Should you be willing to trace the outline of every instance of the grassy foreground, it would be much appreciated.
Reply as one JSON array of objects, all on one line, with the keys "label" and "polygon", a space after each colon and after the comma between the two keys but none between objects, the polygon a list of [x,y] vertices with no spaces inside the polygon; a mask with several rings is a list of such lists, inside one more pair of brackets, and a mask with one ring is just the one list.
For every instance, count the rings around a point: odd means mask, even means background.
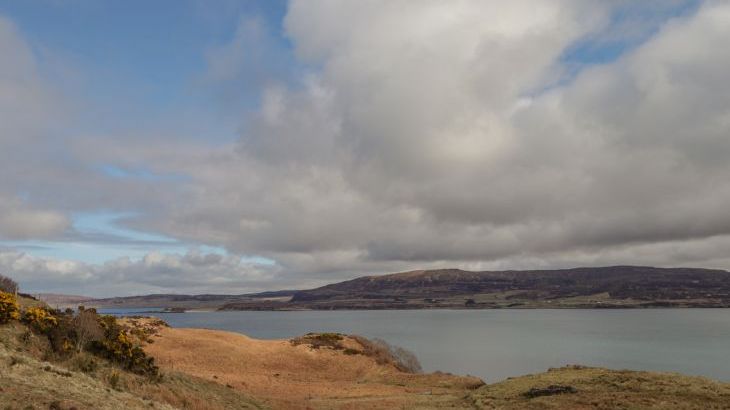
[{"label": "grassy foreground", "polygon": [[124,370],[115,365],[83,353],[67,360],[49,359],[47,341],[31,333],[22,323],[0,325],[0,409],[52,409],[56,410],[111,409],[249,409],[266,408],[239,391],[179,372],[165,372],[159,380],[151,381],[147,378]]},{"label": "grassy foreground", "polygon": [[475,408],[484,409],[671,409],[681,410],[685,409],[730,409],[730,384],[717,382],[705,378],[684,376],[679,374],[650,372],[622,371],[578,366],[569,366],[538,374],[509,379],[495,384],[484,386],[471,394]]},{"label": "grassy foreground", "polygon": [[153,362],[154,374],[136,372],[91,350],[60,354],[52,346],[53,338],[27,324],[27,312],[41,305],[29,300],[20,300],[26,319],[10,319],[0,326],[0,409],[196,409],[200,410],[268,408],[275,409],[662,409],[730,409],[730,384],[676,374],[611,370],[572,366],[486,385],[479,378],[441,373],[420,374],[417,360],[406,352],[381,342],[339,334],[310,334],[290,340],[258,340],[234,333],[210,330],[169,328],[160,320],[132,318],[120,321],[125,333]]}]

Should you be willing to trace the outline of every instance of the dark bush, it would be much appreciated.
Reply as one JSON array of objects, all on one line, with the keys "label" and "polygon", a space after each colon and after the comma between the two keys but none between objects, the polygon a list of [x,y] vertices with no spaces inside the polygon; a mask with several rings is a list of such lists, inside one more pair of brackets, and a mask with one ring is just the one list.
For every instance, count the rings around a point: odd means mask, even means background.
[{"label": "dark bush", "polygon": [[159,376],[159,369],[154,363],[154,359],[147,356],[141,347],[135,345],[131,340],[126,330],[121,327],[113,316],[100,316],[100,323],[104,333],[104,337],[100,340],[90,342],[89,347],[91,352],[107,359],[120,365],[127,370],[137,374],[149,376]]},{"label": "dark bush", "polygon": [[414,373],[422,373],[422,368],[415,354],[403,348],[392,345],[381,339],[368,339],[361,336],[354,335],[350,336],[359,343],[363,348],[362,354],[374,358],[378,364],[391,364],[403,372]]},{"label": "dark bush", "polygon": [[48,333],[48,337],[55,352],[59,353],[68,354],[73,353],[77,338],[74,322],[74,317],[73,313],[69,314],[58,311],[54,311],[57,318],[57,326]]},{"label": "dark bush", "polygon": [[309,333],[305,335],[295,338],[290,341],[292,345],[297,345],[304,344],[309,346],[314,349],[318,349],[322,347],[331,348],[337,350],[343,349],[341,343],[344,337],[344,335],[337,333]]},{"label": "dark bush", "polygon": [[523,394],[524,397],[531,398],[563,394],[568,394],[577,393],[577,389],[571,386],[563,385],[551,385],[544,388],[532,388]]},{"label": "dark bush", "polygon": [[8,293],[13,294],[17,293],[18,289],[18,284],[13,280],[5,276],[1,275],[0,276],[0,291],[2,291]]},{"label": "dark bush", "polygon": [[72,365],[74,369],[81,371],[85,373],[92,373],[97,370],[98,364],[93,358],[85,354],[80,354],[75,356],[72,362]]},{"label": "dark bush", "polygon": [[38,307],[33,307],[26,310],[22,317],[22,321],[28,325],[35,333],[45,335],[50,345],[52,352],[48,353],[58,356],[67,356],[72,353],[75,342],[75,334],[73,326],[73,315],[64,313],[57,310]]}]

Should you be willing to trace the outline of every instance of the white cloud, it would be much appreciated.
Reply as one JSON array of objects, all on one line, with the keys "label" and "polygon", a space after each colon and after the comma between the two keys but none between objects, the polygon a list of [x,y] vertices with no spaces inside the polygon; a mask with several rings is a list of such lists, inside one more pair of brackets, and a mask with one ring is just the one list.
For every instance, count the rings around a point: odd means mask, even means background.
[{"label": "white cloud", "polygon": [[17,199],[8,199],[0,196],[0,239],[34,239],[58,236],[68,229],[70,224],[68,219],[62,214],[54,211],[33,209]]},{"label": "white cloud", "polygon": [[[729,103],[723,74],[730,66],[722,45],[729,37],[726,3],[708,3],[695,15],[669,21],[653,38],[614,63],[588,68],[569,83],[534,95],[560,71],[559,59],[565,49],[608,23],[611,11],[602,4],[579,2],[422,2],[418,3],[388,2],[293,2],[285,24],[300,56],[322,70],[305,79],[303,89],[269,88],[260,115],[251,117],[235,153],[223,157],[216,155],[188,167],[199,190],[165,220],[147,221],[172,235],[213,241],[238,252],[259,253],[277,260],[287,269],[307,275],[398,269],[405,266],[495,263],[520,257],[560,265],[560,253],[584,252],[599,261],[598,249],[708,237],[729,233],[730,220],[723,208],[730,192],[726,162]],[[643,260],[625,252],[616,264]]]},{"label": "white cloud", "polygon": [[[82,164],[110,161],[190,177],[177,183],[118,182],[110,187],[102,177],[83,180],[84,191],[43,205],[62,203],[65,208],[114,206],[142,210],[132,225],[185,240],[223,246],[236,255],[260,255],[276,260],[281,271],[262,280],[274,287],[339,279],[357,274],[442,266],[474,268],[519,268],[603,264],[689,265],[730,268],[726,255],[730,216],[725,209],[730,201],[730,84],[726,79],[730,66],[730,6],[725,2],[704,2],[696,13],[663,22],[659,31],[615,62],[585,68],[566,82],[556,82],[568,68],[560,58],[576,43],[611,35],[614,7],[626,8],[626,2],[574,1],[435,1],[410,2],[390,1],[293,1],[284,24],[298,57],[312,68],[295,87],[284,81],[264,81],[261,110],[242,119],[241,141],[227,146],[154,139],[76,139],[72,152]],[[139,262],[121,260],[88,269],[129,290],[130,286],[190,289],[210,283],[259,283],[256,274],[223,259],[206,268],[201,280],[189,278],[197,259],[151,255]],[[231,43],[209,53],[210,78],[234,91],[258,75],[245,68],[253,51],[244,21]],[[658,22],[653,16],[650,24],[629,18],[621,24],[642,24],[632,36],[644,38]],[[71,190],[72,171],[65,170],[58,189]]]},{"label": "white cloud", "polygon": [[55,93],[43,80],[38,71],[35,57],[30,47],[24,40],[13,23],[0,15],[0,176],[0,239],[45,238],[62,234],[69,226],[68,218],[60,211],[34,206],[28,201],[23,201],[18,196],[18,192],[23,190],[23,180],[31,172],[25,172],[41,161],[29,159],[46,150],[45,146],[48,142],[44,137],[60,114]]},{"label": "white cloud", "polygon": [[277,278],[278,268],[272,265],[252,263],[232,255],[206,254],[194,249],[183,255],[175,254],[150,253],[139,260],[120,258],[101,264],[90,264],[66,260],[35,257],[25,253],[7,250],[0,252],[0,272],[16,280],[24,292],[54,292],[100,296],[130,295],[148,293],[244,293],[269,288]]}]

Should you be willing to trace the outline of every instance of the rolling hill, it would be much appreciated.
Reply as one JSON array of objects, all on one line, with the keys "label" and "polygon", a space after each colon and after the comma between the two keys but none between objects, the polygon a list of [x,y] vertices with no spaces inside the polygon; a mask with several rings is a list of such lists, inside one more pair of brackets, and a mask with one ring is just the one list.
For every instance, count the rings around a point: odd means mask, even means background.
[{"label": "rolling hill", "polygon": [[223,309],[405,309],[429,308],[574,307],[730,307],[730,271],[692,268],[662,268],[631,266],[614,266],[609,267],[590,267],[554,270],[508,271],[491,271],[473,272],[456,269],[420,270],[377,276],[366,276],[313,289],[295,292],[290,301],[269,301],[237,302],[224,305]]}]

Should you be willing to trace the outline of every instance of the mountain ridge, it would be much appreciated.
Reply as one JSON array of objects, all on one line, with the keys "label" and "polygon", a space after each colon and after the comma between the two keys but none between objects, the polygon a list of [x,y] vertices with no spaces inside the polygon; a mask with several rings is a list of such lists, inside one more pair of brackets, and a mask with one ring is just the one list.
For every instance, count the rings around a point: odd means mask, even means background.
[{"label": "mountain ridge", "polygon": [[[506,307],[610,307],[662,307],[717,307],[730,305],[730,272],[718,269],[688,268],[658,268],[646,266],[617,265],[601,267],[582,267],[563,269],[484,271],[469,271],[458,269],[415,270],[383,275],[370,275],[294,293],[288,306],[292,308],[301,307],[319,309],[378,308],[469,307],[475,308]],[[229,305],[223,308],[237,308]]]},{"label": "mountain ridge", "polygon": [[443,269],[421,269],[378,275],[367,275],[310,289],[273,291],[235,295],[202,294],[198,295],[161,294],[84,300],[90,306],[125,308],[132,307],[241,310],[378,309],[461,308],[524,308],[691,307],[730,307],[730,271],[716,269],[679,267],[675,268],[658,268],[649,266],[615,265],[611,266],[552,269],[484,271],[469,271],[455,268]]}]

